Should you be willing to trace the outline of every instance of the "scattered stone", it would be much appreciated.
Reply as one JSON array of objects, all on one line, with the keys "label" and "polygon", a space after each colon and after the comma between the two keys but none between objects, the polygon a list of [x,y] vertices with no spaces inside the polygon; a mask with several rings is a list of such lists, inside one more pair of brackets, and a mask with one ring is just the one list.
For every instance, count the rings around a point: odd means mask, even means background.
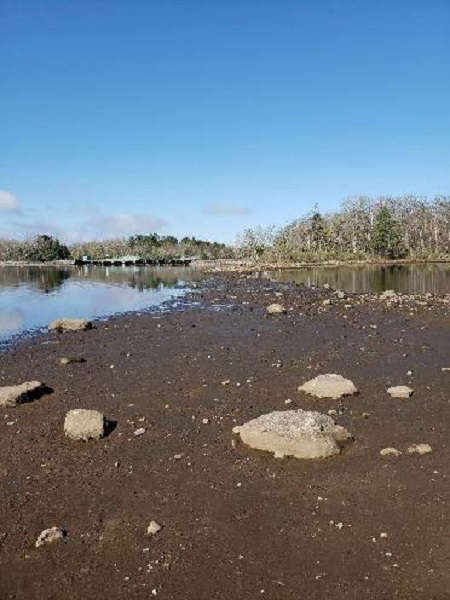
[{"label": "scattered stone", "polygon": [[399,456],[403,453],[401,452],[395,448],[391,447],[388,447],[381,450],[380,453],[381,456]]},{"label": "scattered stone", "polygon": [[408,398],[412,396],[413,394],[413,389],[407,386],[396,386],[392,387],[390,387],[387,391],[390,396],[394,398]]},{"label": "scattered stone", "polygon": [[59,358],[59,364],[62,365],[66,365],[78,363],[82,363],[86,362],[86,359],[79,357],[63,357]]},{"label": "scattered stone", "polygon": [[407,450],[408,454],[417,454],[422,455],[427,454],[432,452],[432,448],[429,444],[425,444],[421,443],[423,444],[414,444],[410,446]]},{"label": "scattered stone", "polygon": [[44,383],[36,381],[32,381],[30,382],[25,382],[19,385],[13,386],[8,386],[0,387],[0,406],[13,406],[29,402],[41,396],[47,389]]},{"label": "scattered stone", "polygon": [[341,291],[337,291],[336,294],[337,298],[340,299],[345,299],[346,297],[346,296],[345,292]]},{"label": "scattered stone", "polygon": [[394,290],[386,290],[380,294],[380,300],[385,300],[394,298],[398,295],[397,294]]},{"label": "scattered stone", "polygon": [[323,306],[327,306],[331,305],[331,301],[330,299],[327,299],[323,300],[322,304]]},{"label": "scattered stone", "polygon": [[332,418],[319,412],[299,410],[276,411],[261,416],[233,429],[233,433],[239,434],[241,441],[250,447],[271,452],[278,458],[286,456],[293,456],[297,458],[319,458],[339,454],[341,450],[340,445],[351,438],[349,432],[341,426],[336,425]]},{"label": "scattered stone", "polygon": [[46,544],[52,543],[64,539],[68,533],[63,529],[58,527],[53,527],[48,529],[43,530],[39,536],[35,544],[37,548]]},{"label": "scattered stone", "polygon": [[209,419],[207,418],[203,418],[202,421],[202,423],[206,425],[207,424],[209,424]]},{"label": "scattered stone", "polygon": [[284,314],[287,312],[286,311],[285,307],[280,304],[275,303],[268,306],[266,310],[268,314]]},{"label": "scattered stone", "polygon": [[153,520],[152,520],[149,525],[147,529],[147,534],[150,535],[154,535],[161,531],[162,527],[160,524]]},{"label": "scattered stone", "polygon": [[146,433],[146,429],[144,428],[139,428],[135,430],[134,433],[135,436],[138,437]]},{"label": "scattered stone", "polygon": [[61,333],[67,331],[78,331],[87,330],[92,328],[92,322],[87,320],[79,319],[61,319],[53,321],[49,326],[49,330]]},{"label": "scattered stone", "polygon": [[75,409],[69,411],[66,415],[64,423],[64,429],[65,435],[74,440],[81,440],[85,441],[92,440],[98,440],[105,435],[105,424],[106,426],[104,415],[98,411],[86,409]]},{"label": "scattered stone", "polygon": [[346,396],[350,396],[358,393],[358,390],[351,380],[346,379],[340,375],[336,374],[326,374],[318,376],[299,387],[298,390],[319,398],[331,398],[335,399]]}]

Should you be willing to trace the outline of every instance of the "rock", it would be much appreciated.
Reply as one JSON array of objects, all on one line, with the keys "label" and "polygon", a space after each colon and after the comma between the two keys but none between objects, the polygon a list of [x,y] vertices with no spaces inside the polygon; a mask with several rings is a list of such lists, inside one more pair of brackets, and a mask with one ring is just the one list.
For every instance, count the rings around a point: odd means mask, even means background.
[{"label": "rock", "polygon": [[267,307],[266,312],[269,314],[282,314],[286,313],[286,309],[280,304],[274,303],[276,304],[272,304]]},{"label": "rock", "polygon": [[336,425],[332,418],[326,415],[316,412],[299,410],[276,411],[261,416],[233,429],[233,433],[238,434],[243,443],[253,448],[272,452],[278,458],[289,456],[306,459],[326,457],[339,454],[341,450],[340,445],[350,439],[349,431],[340,426]]},{"label": "rock", "polygon": [[388,447],[381,450],[380,451],[380,455],[383,456],[400,456],[402,453],[398,450],[396,448]]},{"label": "rock", "polygon": [[92,322],[87,320],[79,319],[61,319],[53,321],[49,326],[49,329],[56,332],[73,331],[87,330],[92,328]]},{"label": "rock", "polygon": [[35,546],[38,547],[64,539],[68,533],[64,529],[57,527],[53,527],[48,529],[43,530],[36,541]]},{"label": "rock", "polygon": [[336,374],[323,374],[325,375],[320,375],[300,386],[298,390],[319,398],[331,398],[336,399],[345,396],[350,396],[358,393],[358,390],[351,380],[346,379],[340,375]]},{"label": "rock", "polygon": [[380,299],[383,300],[391,299],[396,297],[397,295],[395,291],[393,290],[386,290],[380,294]]},{"label": "rock", "polygon": [[429,444],[425,444],[421,443],[423,444],[414,444],[409,447],[408,446],[407,453],[410,454],[417,454],[422,455],[427,454],[432,452],[432,448]]},{"label": "rock", "polygon": [[330,299],[327,299],[323,300],[322,304],[323,306],[327,306],[331,305],[331,301]]},{"label": "rock", "polygon": [[138,437],[146,433],[146,429],[144,428],[139,428],[135,430],[134,433],[135,436]]},{"label": "rock", "polygon": [[396,386],[392,387],[390,387],[387,391],[390,396],[394,398],[408,398],[412,396],[413,394],[413,389],[407,386]]},{"label": "rock", "polygon": [[78,363],[82,363],[86,362],[86,359],[79,357],[60,357],[58,361],[60,365],[65,365]]},{"label": "rock", "polygon": [[40,397],[47,389],[44,383],[36,381],[32,381],[30,382],[25,382],[19,385],[13,386],[8,386],[0,387],[0,406],[13,406],[27,402],[29,402],[36,398]]},{"label": "rock", "polygon": [[98,411],[85,409],[75,409],[69,411],[66,415],[64,423],[64,432],[70,439],[86,441],[91,440],[98,440],[105,435],[105,424],[106,426],[104,415]]},{"label": "rock", "polygon": [[341,291],[337,291],[336,294],[337,298],[340,299],[345,299],[346,297],[346,296],[345,292]]},{"label": "rock", "polygon": [[161,531],[162,527],[160,524],[153,520],[152,520],[149,525],[147,529],[147,534],[150,535],[154,535],[160,531]]}]

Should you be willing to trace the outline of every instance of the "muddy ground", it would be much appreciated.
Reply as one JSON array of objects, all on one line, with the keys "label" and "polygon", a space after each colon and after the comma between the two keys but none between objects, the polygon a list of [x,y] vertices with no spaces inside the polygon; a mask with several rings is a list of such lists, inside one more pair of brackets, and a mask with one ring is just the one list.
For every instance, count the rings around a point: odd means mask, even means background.
[{"label": "muddy ground", "polygon": [[[0,599],[145,599],[155,597],[168,600],[257,599],[450,599],[450,372],[441,369],[450,366],[449,305],[436,298],[391,305],[369,297],[349,296],[339,300],[331,290],[308,290],[300,286],[278,285],[243,277],[219,277],[192,297],[202,304],[165,314],[126,316],[98,323],[92,331],[42,336],[19,343],[0,355],[1,386],[37,379],[45,382],[54,392],[31,403],[0,410]],[[300,408],[340,412],[336,420],[353,434],[354,440],[339,456],[315,461],[276,459],[267,453],[232,447],[232,427],[267,411]],[[109,436],[98,442],[75,442],[63,437],[65,411],[76,407],[98,409],[118,424]],[[340,373],[356,382],[360,395],[340,400],[315,399],[298,392],[296,387],[319,373]],[[38,548],[34,544],[42,529],[57,525],[67,530],[66,540]],[[380,449],[393,446],[403,452],[413,443],[429,443],[434,451],[427,455],[379,456]],[[414,387],[414,397],[404,400],[389,398],[386,388],[403,383]],[[288,310],[286,315],[267,317],[264,307],[273,302],[282,302]],[[164,526],[153,538],[145,535],[151,519]],[[87,362],[60,366],[59,357],[84,357]],[[132,433],[141,426],[147,432],[138,438]]]}]

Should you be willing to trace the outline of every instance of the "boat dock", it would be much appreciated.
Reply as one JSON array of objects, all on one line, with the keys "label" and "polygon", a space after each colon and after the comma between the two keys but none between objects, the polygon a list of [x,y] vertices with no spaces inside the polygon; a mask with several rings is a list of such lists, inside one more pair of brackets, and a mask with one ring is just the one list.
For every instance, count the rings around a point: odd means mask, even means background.
[{"label": "boat dock", "polygon": [[162,259],[145,258],[132,256],[113,258],[93,259],[87,256],[84,256],[80,259],[75,259],[74,264],[78,266],[90,265],[97,266],[173,266],[177,267],[182,266],[188,267],[193,260],[190,258]]}]

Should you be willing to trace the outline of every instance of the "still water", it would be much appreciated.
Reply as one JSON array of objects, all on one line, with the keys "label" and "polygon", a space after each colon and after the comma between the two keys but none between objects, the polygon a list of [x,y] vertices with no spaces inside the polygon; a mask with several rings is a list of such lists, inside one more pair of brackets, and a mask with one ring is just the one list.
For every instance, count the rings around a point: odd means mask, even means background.
[{"label": "still water", "polygon": [[393,290],[404,293],[413,294],[438,293],[450,293],[450,264],[391,265],[374,265],[327,267],[314,267],[292,270],[280,271],[270,277],[276,281],[300,283],[310,286],[322,286],[328,283],[332,288],[355,293],[380,293],[386,290]]},{"label": "still water", "polygon": [[202,276],[200,272],[187,267],[70,267],[66,268],[50,267],[18,267],[6,266],[0,268],[0,343],[24,332],[44,327],[57,318],[95,318],[104,317],[123,312],[142,310],[160,304],[183,294],[190,283],[200,280]]}]

